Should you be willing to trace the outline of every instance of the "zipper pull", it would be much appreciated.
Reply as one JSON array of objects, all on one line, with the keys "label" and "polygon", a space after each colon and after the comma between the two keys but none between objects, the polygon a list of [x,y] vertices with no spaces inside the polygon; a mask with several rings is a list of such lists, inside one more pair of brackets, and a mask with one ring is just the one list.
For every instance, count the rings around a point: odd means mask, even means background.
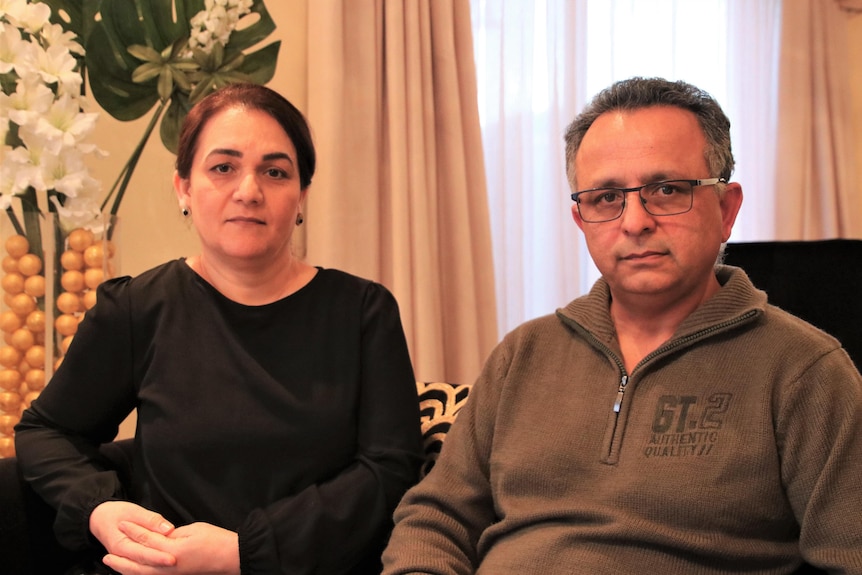
[{"label": "zipper pull", "polygon": [[614,405],[613,410],[615,413],[619,413],[623,399],[624,394],[628,379],[628,375],[623,375],[619,386],[617,396]]}]

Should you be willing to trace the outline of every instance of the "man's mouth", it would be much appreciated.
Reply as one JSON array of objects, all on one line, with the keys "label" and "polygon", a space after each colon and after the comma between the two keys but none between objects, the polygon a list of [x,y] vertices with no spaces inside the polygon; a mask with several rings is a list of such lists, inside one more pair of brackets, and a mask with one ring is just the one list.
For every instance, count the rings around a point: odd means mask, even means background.
[{"label": "man's mouth", "polygon": [[631,261],[635,261],[657,257],[663,256],[666,253],[657,251],[643,251],[645,252],[632,253],[627,255],[622,258],[624,260]]}]

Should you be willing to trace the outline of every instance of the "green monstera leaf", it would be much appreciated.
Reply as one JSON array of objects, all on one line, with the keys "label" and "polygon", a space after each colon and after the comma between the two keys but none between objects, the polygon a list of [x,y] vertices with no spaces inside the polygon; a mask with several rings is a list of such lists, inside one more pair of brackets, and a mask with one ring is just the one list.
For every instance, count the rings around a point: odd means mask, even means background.
[{"label": "green monstera leaf", "polygon": [[213,90],[232,82],[245,81],[266,85],[275,73],[280,40],[249,53],[277,28],[262,0],[254,0],[249,14],[244,15],[239,28],[232,33],[226,46],[216,44],[209,55],[197,49],[191,53],[187,50],[192,18],[205,8],[205,0],[41,0],[52,8],[51,21],[74,33],[86,51],[85,59],[78,63],[88,78],[93,97],[108,114],[121,121],[137,120],[156,107],[139,142],[104,200],[102,209],[111,203],[110,213],[116,214],[142,152],[157,125],[164,147],[176,154],[180,126],[193,104]]},{"label": "green monstera leaf", "polygon": [[[179,128],[192,104],[211,90],[227,83],[244,80],[264,84],[274,76],[280,41],[274,42],[250,54],[243,53],[263,41],[276,27],[262,0],[255,0],[250,13],[243,18],[252,23],[234,32],[224,50],[224,64],[240,58],[242,63],[225,71],[219,68],[203,69],[192,59],[182,55],[190,33],[190,19],[205,8],[204,0],[99,0],[98,13],[86,35],[86,63],[93,96],[104,110],[119,121],[130,121],[140,118],[160,102],[168,106],[160,128],[161,139],[167,149],[175,153]],[[87,0],[85,0],[82,21],[87,15]]]}]

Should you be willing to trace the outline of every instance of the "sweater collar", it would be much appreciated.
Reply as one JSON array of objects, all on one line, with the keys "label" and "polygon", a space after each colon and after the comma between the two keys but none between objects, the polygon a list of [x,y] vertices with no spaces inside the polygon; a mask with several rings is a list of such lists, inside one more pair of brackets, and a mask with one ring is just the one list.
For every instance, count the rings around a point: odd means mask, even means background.
[{"label": "sweater collar", "polygon": [[[753,318],[763,313],[767,303],[767,295],[755,287],[741,268],[718,264],[715,269],[716,276],[722,287],[717,293],[686,318],[679,327],[673,339],[685,337],[703,330],[727,323],[735,323],[749,317]],[[557,315],[564,323],[575,322],[606,344],[615,340],[615,329],[609,312],[610,290],[606,281],[601,277],[593,286],[589,293],[574,300],[565,307],[557,310]]]}]

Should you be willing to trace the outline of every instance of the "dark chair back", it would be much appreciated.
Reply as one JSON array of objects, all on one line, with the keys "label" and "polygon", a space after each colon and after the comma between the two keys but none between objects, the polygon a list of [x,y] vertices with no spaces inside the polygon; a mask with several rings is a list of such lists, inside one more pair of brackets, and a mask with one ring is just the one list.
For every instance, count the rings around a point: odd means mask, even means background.
[{"label": "dark chair back", "polygon": [[728,243],[725,252],[725,263],[743,268],[756,286],[766,292],[771,303],[803,319],[836,337],[841,342],[859,369],[862,369],[862,299],[859,295],[862,284],[862,240],[834,239],[834,240]]}]

